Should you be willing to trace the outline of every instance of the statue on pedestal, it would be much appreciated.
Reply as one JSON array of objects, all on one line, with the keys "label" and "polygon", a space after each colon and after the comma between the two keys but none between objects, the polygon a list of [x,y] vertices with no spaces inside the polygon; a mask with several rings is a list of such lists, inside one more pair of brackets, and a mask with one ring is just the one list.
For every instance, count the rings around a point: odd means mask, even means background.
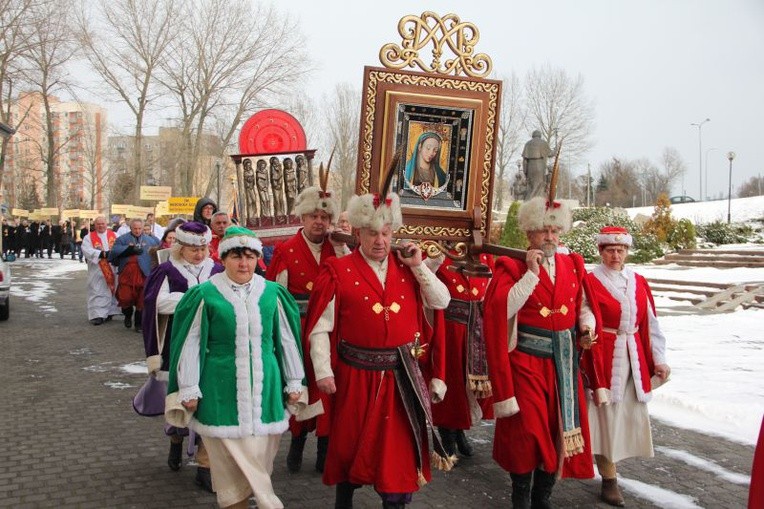
[{"label": "statue on pedestal", "polygon": [[270,216],[271,210],[269,191],[267,165],[266,161],[263,159],[259,159],[256,164],[256,182],[258,193],[260,200],[260,217],[266,217]]},{"label": "statue on pedestal", "polygon": [[284,187],[286,202],[286,211],[287,215],[291,215],[294,208],[294,205],[297,194],[297,179],[294,166],[294,161],[290,158],[285,158],[283,161]]},{"label": "statue on pedestal", "polygon": [[276,217],[285,215],[283,188],[283,168],[281,163],[277,157],[274,156],[269,159],[270,167],[271,188],[273,195],[273,215]]},{"label": "statue on pedestal", "polygon": [[526,182],[526,186],[525,201],[537,196],[544,196],[546,193],[547,158],[553,154],[552,150],[547,142],[542,139],[540,130],[534,130],[532,134],[532,139],[525,144],[522,154],[523,160],[523,170]]},{"label": "statue on pedestal", "polygon": [[256,181],[251,159],[244,159],[242,163],[243,169],[243,178],[245,194],[245,203],[246,207],[245,220],[247,219],[256,217],[258,212],[256,190]]}]

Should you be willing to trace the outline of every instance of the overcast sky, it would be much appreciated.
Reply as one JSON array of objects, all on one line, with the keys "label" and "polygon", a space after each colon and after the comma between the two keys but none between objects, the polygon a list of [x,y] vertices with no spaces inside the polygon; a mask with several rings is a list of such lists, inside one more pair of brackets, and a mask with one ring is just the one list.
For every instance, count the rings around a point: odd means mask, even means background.
[{"label": "overcast sky", "polygon": [[[700,161],[707,164],[710,195],[727,195],[729,165],[726,154],[735,151],[732,180],[733,190],[750,177],[764,174],[764,0],[504,0],[500,1],[406,0],[293,0],[276,2],[278,8],[299,19],[312,60],[319,68],[310,79],[310,94],[318,99],[339,83],[348,83],[361,90],[364,65],[379,66],[378,50],[388,42],[401,43],[396,24],[402,16],[432,10],[441,15],[452,12],[477,25],[481,36],[476,51],[486,53],[493,59],[494,79],[516,73],[522,78],[529,69],[547,64],[566,70],[572,76],[583,75],[585,92],[595,103],[594,146],[586,158],[572,167],[575,174],[583,174],[589,161],[595,174],[601,163],[614,156],[628,159],[647,158],[658,164],[663,149],[669,145],[678,149],[688,167],[683,185],[687,195],[699,198]],[[120,131],[135,120],[110,103],[110,119]],[[699,158],[698,128],[690,125],[711,118],[702,128],[702,151]],[[681,182],[674,187],[673,194],[681,194]],[[150,120],[149,127],[163,123]]]},{"label": "overcast sky", "polygon": [[[612,155],[630,159],[646,157],[657,163],[664,146],[677,147],[689,168],[684,181],[687,194],[698,198],[700,170],[699,165],[698,128],[690,125],[711,118],[702,128],[702,158],[704,166],[707,152],[710,194],[726,193],[729,164],[725,154],[732,149],[737,155],[733,164],[733,189],[752,176],[764,173],[764,0],[576,0],[433,1],[290,0],[276,5],[300,17],[310,53],[320,68],[313,77],[314,95],[330,91],[336,83],[345,82],[362,87],[363,65],[380,66],[378,51],[387,42],[401,43],[396,24],[401,17],[430,10],[442,15],[450,12],[476,24],[481,33],[477,51],[487,53],[493,60],[495,78],[515,72],[522,77],[528,69],[546,64],[565,69],[570,75],[582,74],[587,94],[594,100],[596,111],[595,144],[587,158],[594,170]],[[582,174],[587,166],[584,160],[573,170]],[[679,194],[681,185],[677,185],[673,194]]]}]

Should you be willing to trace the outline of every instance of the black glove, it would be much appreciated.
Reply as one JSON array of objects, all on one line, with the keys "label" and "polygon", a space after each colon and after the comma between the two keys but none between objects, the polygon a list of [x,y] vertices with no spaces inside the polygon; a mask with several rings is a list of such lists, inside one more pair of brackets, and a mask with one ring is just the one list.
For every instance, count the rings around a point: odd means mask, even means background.
[{"label": "black glove", "polygon": [[131,249],[133,249],[133,254],[138,255],[142,254],[143,252],[143,248],[140,246],[135,246]]},{"label": "black glove", "polygon": [[107,251],[101,251],[99,255],[99,258],[103,259],[107,259],[108,257],[109,252]]}]

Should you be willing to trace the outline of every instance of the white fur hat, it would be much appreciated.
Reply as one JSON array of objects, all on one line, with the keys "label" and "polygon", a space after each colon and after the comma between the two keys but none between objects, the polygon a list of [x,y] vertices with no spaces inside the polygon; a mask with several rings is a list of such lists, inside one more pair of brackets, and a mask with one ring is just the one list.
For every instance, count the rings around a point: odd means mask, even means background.
[{"label": "white fur hat", "polygon": [[628,247],[632,247],[633,239],[626,228],[617,226],[604,226],[596,236],[596,241],[598,246],[609,245],[623,245]]},{"label": "white fur hat", "polygon": [[183,223],[175,229],[176,241],[180,244],[186,246],[203,246],[210,244],[212,237],[212,233],[208,227],[201,223],[192,221]]},{"label": "white fur hat", "polygon": [[234,225],[227,228],[224,235],[219,244],[218,249],[219,256],[222,258],[225,253],[230,250],[236,248],[247,248],[257,252],[258,256],[262,255],[263,246],[261,241],[252,230],[243,227]]},{"label": "white fur hat", "polygon": [[313,186],[305,189],[298,195],[295,202],[294,211],[295,215],[300,216],[304,214],[310,214],[317,210],[322,210],[328,214],[333,219],[337,218],[338,211],[338,207],[332,195],[332,191],[323,191],[318,187]]},{"label": "white fur hat", "polygon": [[535,197],[525,202],[519,207],[518,214],[518,222],[520,229],[526,232],[540,230],[547,226],[552,226],[560,228],[561,232],[564,233],[570,230],[572,221],[572,207],[574,202],[571,200],[555,200],[551,207],[547,207],[547,200],[543,197]]},{"label": "white fur hat", "polygon": [[378,231],[382,229],[384,225],[389,224],[393,231],[398,229],[403,223],[399,197],[394,193],[389,193],[386,200],[381,200],[378,194],[366,194],[359,196],[353,196],[348,203],[348,219],[353,228],[370,228]]}]

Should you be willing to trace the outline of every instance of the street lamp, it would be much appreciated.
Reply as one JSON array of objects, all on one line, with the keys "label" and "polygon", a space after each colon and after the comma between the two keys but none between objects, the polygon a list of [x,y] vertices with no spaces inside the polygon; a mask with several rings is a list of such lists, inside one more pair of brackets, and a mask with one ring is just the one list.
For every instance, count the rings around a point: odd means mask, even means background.
[{"label": "street lamp", "polygon": [[699,153],[699,164],[700,168],[699,181],[700,186],[699,191],[699,201],[703,200],[702,190],[703,192],[703,185],[702,150],[702,127],[705,123],[710,121],[710,118],[706,118],[706,119],[698,123],[692,123],[689,125],[698,127]]},{"label": "street lamp", "polygon": [[708,155],[710,151],[713,151],[718,149],[716,148],[708,148],[705,153],[705,188],[706,194],[705,198],[706,202],[709,198],[708,183]]},{"label": "street lamp", "polygon": [[733,160],[736,155],[733,151],[727,152],[727,157],[729,161],[729,176],[728,199],[728,224],[732,223],[731,222],[731,186],[732,164]]}]

